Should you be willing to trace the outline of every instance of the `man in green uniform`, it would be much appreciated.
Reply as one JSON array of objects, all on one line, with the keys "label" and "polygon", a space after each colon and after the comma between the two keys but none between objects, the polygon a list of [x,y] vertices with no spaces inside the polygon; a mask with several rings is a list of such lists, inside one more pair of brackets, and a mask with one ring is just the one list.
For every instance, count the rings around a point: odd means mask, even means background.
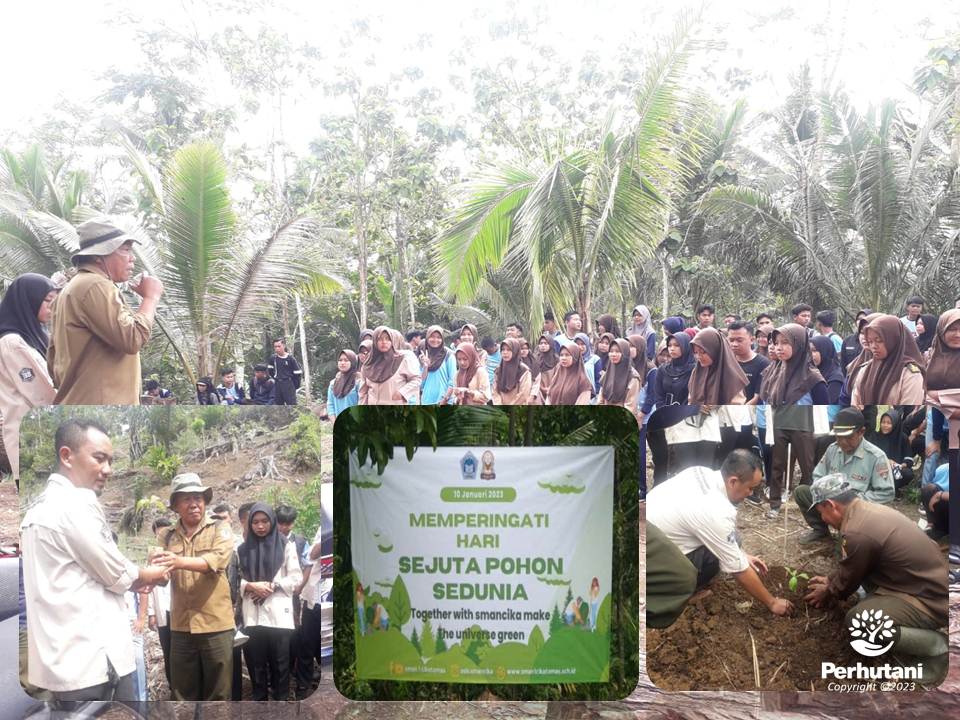
[{"label": "man in green uniform", "polygon": [[[812,473],[813,482],[829,474],[842,474],[850,485],[851,489],[870,502],[884,504],[890,503],[895,498],[895,487],[889,461],[883,451],[865,439],[865,419],[860,410],[852,407],[841,410],[837,415],[832,433],[836,439],[828,448]],[[811,530],[799,538],[799,544],[808,544],[830,537],[829,529],[811,505],[811,485],[798,485],[794,492],[794,498]]]},{"label": "man in green uniform", "polygon": [[824,523],[841,531],[842,555],[838,568],[828,577],[816,576],[808,582],[809,593],[803,598],[814,607],[827,607],[853,595],[861,585],[867,595],[846,613],[846,627],[851,628],[856,617],[864,618],[863,611],[879,611],[893,622],[892,648],[896,654],[924,657],[924,682],[931,682],[947,668],[947,637],[936,630],[948,624],[948,592],[946,559],[936,544],[908,518],[896,510],[864,499],[841,474],[830,474],[819,479],[810,487],[810,503],[805,509],[817,512]]}]

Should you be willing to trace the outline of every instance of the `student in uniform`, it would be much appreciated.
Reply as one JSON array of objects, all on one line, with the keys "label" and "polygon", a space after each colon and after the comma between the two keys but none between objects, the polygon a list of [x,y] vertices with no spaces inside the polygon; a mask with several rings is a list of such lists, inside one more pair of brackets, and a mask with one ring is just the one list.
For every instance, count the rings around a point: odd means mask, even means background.
[{"label": "student in uniform", "polygon": [[266,364],[259,363],[254,366],[254,376],[250,382],[250,387],[249,396],[251,404],[258,405],[273,405],[275,397],[275,381],[268,376],[268,369]]},{"label": "student in uniform", "polygon": [[584,405],[589,404],[592,388],[583,371],[580,355],[580,347],[575,343],[563,346],[560,350],[558,366],[549,386],[547,394],[546,405]]},{"label": "student in uniform", "polygon": [[936,325],[936,335],[931,348],[930,357],[925,379],[925,385],[927,401],[932,404],[941,404],[940,391],[960,389],[960,309],[953,309],[943,312]]},{"label": "student in uniform", "polygon": [[268,364],[268,370],[271,377],[276,381],[275,396],[275,405],[296,405],[296,391],[300,386],[302,378],[302,370],[296,358],[287,352],[285,340],[281,338],[274,341],[274,353]]},{"label": "student in uniform", "polygon": [[57,289],[49,279],[42,275],[29,273],[18,277],[10,284],[0,304],[0,415],[3,421],[3,442],[14,479],[19,480],[19,430],[21,419],[32,408],[51,404],[56,393],[45,360],[49,338],[45,325],[50,321],[51,305],[57,294]]},{"label": "student in uniform", "polygon": [[343,411],[359,403],[358,381],[359,377],[359,361],[357,355],[349,349],[343,349],[338,358],[338,372],[334,379],[330,381],[328,388],[326,411],[332,422]]},{"label": "student in uniform", "polygon": [[841,408],[840,397],[845,379],[845,375],[840,366],[834,344],[829,337],[819,335],[811,338],[810,347],[811,355],[814,365],[820,372],[826,382],[829,402],[828,409],[828,419],[831,424]]},{"label": "student in uniform", "polygon": [[443,329],[438,325],[433,325],[427,328],[426,335],[423,341],[423,350],[420,355],[420,359],[424,372],[421,388],[421,404],[428,405],[434,405],[439,403],[453,386],[457,369],[455,356],[453,351],[444,345]]},{"label": "student in uniform", "polygon": [[495,373],[493,388],[493,401],[495,405],[525,405],[530,403],[532,385],[531,374],[528,368],[520,362],[520,342],[515,338],[506,338],[501,344],[501,362]]},{"label": "student in uniform", "polygon": [[487,355],[480,345],[480,338],[476,326],[470,323],[467,323],[462,326],[458,335],[457,348],[461,343],[466,342],[473,344],[481,361],[482,366],[486,367]]},{"label": "student in uniform", "polygon": [[605,334],[612,334],[614,338],[619,337],[620,335],[620,328],[615,318],[609,314],[604,314],[599,316],[596,322],[597,326],[597,335],[599,337]]},{"label": "student in uniform", "polygon": [[413,354],[405,351],[405,342],[399,332],[385,326],[380,326],[374,330],[374,338],[372,351],[361,369],[362,383],[359,390],[359,405],[395,405],[418,404],[421,379],[420,363]]},{"label": "student in uniform", "polygon": [[633,414],[637,415],[637,397],[640,391],[641,379],[630,361],[630,344],[626,339],[620,338],[614,340],[609,349],[609,364],[603,375],[597,401],[597,405],[618,405],[626,408]]},{"label": "student in uniform", "polygon": [[690,337],[683,331],[670,336],[667,342],[667,349],[671,360],[658,368],[656,379],[655,402],[658,408],[679,404],[687,404],[689,380],[696,362],[691,351]]},{"label": "student in uniform", "polygon": [[627,340],[632,335],[640,335],[643,340],[643,345],[645,349],[645,359],[651,361],[654,359],[656,351],[656,332],[653,326],[650,310],[647,306],[640,304],[635,307],[632,314],[633,324],[627,329],[626,334]]},{"label": "student in uniform", "polygon": [[540,378],[540,370],[534,354],[531,350],[529,341],[520,336],[521,347],[520,354],[522,364],[527,366],[531,374],[532,385],[531,386],[531,395],[529,404],[535,405],[540,404],[539,396]]},{"label": "student in uniform", "polygon": [[591,386],[592,395],[596,395],[598,388],[598,375],[596,368],[599,359],[592,351],[592,347],[588,336],[581,332],[576,334],[575,338],[575,342],[580,350],[581,358],[581,363],[584,369],[584,372]]},{"label": "student in uniform", "polygon": [[254,701],[261,701],[270,699],[285,701],[289,699],[290,669],[290,640],[294,630],[293,596],[300,584],[303,576],[294,541],[286,539],[278,529],[276,515],[273,509],[265,503],[257,503],[251,509],[248,521],[246,537],[238,549],[244,629],[249,638],[248,648]]},{"label": "student in uniform", "polygon": [[546,396],[548,389],[559,360],[552,337],[544,333],[539,337],[537,349],[534,355],[534,362],[537,368],[536,375],[537,386],[531,388],[532,397],[536,397],[536,404],[545,404]]},{"label": "student in uniform", "polygon": [[691,343],[696,364],[691,373],[688,385],[688,395],[687,402],[692,405],[705,405],[714,406],[746,403],[744,391],[749,382],[732,351],[726,338],[714,328],[706,328],[699,331]]},{"label": "student in uniform", "polygon": [[777,359],[764,371],[760,389],[761,400],[770,406],[794,405],[829,404],[826,383],[819,371],[814,368],[806,329],[799,324],[789,323],[775,330],[771,335],[771,342],[777,346]]},{"label": "student in uniform", "polygon": [[220,396],[217,392],[210,377],[206,376],[199,379],[196,384],[196,391],[197,403],[200,405],[217,405],[224,404]]},{"label": "student in uniform", "polygon": [[462,343],[455,352],[455,358],[458,368],[453,387],[448,390],[441,404],[452,403],[463,405],[487,405],[492,397],[488,377],[485,368],[481,367],[479,356],[473,343]]},{"label": "student in uniform", "polygon": [[892,315],[882,315],[872,320],[866,327],[865,334],[871,358],[862,365],[851,386],[851,404],[860,408],[869,405],[887,404],[892,405],[921,405],[924,400],[924,360],[917,346],[914,335],[900,319]]}]

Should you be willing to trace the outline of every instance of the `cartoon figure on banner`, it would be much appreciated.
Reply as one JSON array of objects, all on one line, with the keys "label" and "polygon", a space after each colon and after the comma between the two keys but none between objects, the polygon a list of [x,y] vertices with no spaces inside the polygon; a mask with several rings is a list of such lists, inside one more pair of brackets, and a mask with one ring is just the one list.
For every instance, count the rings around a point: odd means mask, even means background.
[{"label": "cartoon figure on banner", "polygon": [[590,598],[589,607],[590,605],[590,611],[589,618],[591,630],[595,631],[600,600],[600,594],[599,581],[597,577],[593,577],[589,594]]},{"label": "cartoon figure on banner", "polygon": [[356,587],[356,591],[355,595],[356,599],[356,608],[360,634],[363,635],[366,633],[365,600],[362,584],[358,582]]},{"label": "cartoon figure on banner", "polygon": [[494,471],[494,455],[491,450],[486,450],[482,456],[483,469],[480,476],[484,480],[491,480],[496,478],[496,475]]}]

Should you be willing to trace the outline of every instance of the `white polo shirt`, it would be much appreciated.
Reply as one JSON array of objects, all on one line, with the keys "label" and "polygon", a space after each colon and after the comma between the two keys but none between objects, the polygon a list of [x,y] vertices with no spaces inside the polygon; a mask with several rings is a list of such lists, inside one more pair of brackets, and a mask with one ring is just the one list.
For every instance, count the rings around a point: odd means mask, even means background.
[{"label": "white polo shirt", "polygon": [[735,573],[746,570],[749,564],[745,554],[736,541],[736,525],[737,509],[729,500],[721,472],[702,467],[692,467],[657,485],[647,494],[646,519],[655,525],[686,555],[703,545],[718,558],[721,572]]},{"label": "white polo shirt", "polygon": [[138,578],[138,567],[123,556],[113,539],[101,506],[93,490],[77,488],[63,475],[52,474],[45,489],[27,510],[21,526],[24,583],[28,629],[28,678],[30,683],[57,692],[77,690],[108,682],[108,658],[119,677],[135,671],[132,635],[124,594]]}]

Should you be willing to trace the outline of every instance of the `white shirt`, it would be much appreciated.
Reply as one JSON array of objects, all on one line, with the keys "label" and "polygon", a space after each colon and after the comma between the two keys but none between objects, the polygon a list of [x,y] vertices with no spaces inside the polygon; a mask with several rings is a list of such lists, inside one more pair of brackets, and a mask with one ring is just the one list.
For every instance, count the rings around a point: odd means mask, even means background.
[{"label": "white shirt", "polygon": [[655,487],[648,493],[646,519],[655,525],[686,555],[703,545],[718,558],[721,571],[731,573],[747,570],[748,562],[736,539],[736,525],[737,509],[728,498],[722,474],[704,467],[691,467]]},{"label": "white shirt", "polygon": [[157,627],[167,627],[167,615],[170,609],[170,583],[164,586],[156,585],[148,597],[148,615],[155,616]]},{"label": "white shirt", "polygon": [[57,692],[77,690],[105,683],[108,679],[108,659],[120,677],[135,671],[133,640],[124,595],[138,577],[138,567],[124,557],[114,541],[101,506],[93,490],[77,488],[65,477],[53,473],[44,491],[27,510],[21,525],[28,636],[28,678],[30,683]]},{"label": "white shirt", "polygon": [[317,529],[312,542],[305,547],[305,559],[310,565],[310,574],[300,596],[302,602],[308,609],[312,609],[319,600],[321,592],[321,560],[311,561],[309,557],[311,549],[322,541],[322,526]]},{"label": "white shirt", "polygon": [[297,555],[295,543],[287,542],[285,547],[284,562],[273,579],[277,589],[261,604],[256,604],[251,597],[245,594],[247,580],[241,579],[240,588],[244,626],[260,626],[289,629],[294,630],[293,603],[293,594],[302,580],[302,573]]}]

